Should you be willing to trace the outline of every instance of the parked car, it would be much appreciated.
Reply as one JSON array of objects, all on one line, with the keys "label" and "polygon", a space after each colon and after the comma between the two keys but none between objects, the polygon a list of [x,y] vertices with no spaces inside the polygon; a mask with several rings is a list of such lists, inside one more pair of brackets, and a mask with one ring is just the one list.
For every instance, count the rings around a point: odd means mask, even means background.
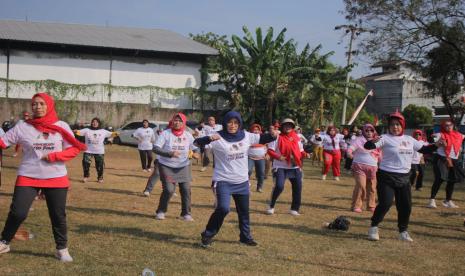
[{"label": "parked car", "polygon": [[[143,127],[143,125],[142,121],[134,121],[136,122],[131,122],[116,130],[116,132],[120,135],[114,139],[114,143],[118,144],[137,145],[137,140],[132,136],[133,134],[138,128]],[[168,124],[168,122],[162,121],[149,121],[149,128],[152,128],[155,133],[156,136],[163,130],[167,128]]]}]

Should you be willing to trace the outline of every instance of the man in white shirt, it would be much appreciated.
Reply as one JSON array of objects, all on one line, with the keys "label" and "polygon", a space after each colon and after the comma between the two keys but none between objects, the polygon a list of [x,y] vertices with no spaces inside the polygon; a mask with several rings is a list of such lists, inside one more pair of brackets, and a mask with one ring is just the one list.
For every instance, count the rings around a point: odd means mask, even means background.
[{"label": "man in white shirt", "polygon": [[[214,116],[209,116],[207,120],[207,125],[204,126],[202,130],[203,130],[203,136],[210,136],[214,134],[218,134],[216,133],[224,128],[220,125],[216,124],[216,121]],[[214,159],[213,156],[212,150],[209,148],[205,148],[204,151],[202,161],[202,167],[200,171],[203,172],[206,170],[210,162],[210,155],[212,160]]]}]

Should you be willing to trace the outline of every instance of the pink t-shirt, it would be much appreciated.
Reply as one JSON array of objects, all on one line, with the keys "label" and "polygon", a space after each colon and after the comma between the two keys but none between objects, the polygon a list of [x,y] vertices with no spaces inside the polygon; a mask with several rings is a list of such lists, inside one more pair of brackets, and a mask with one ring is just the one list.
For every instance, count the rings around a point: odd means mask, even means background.
[{"label": "pink t-shirt", "polygon": [[349,150],[353,153],[353,162],[356,163],[363,164],[371,166],[377,166],[380,153],[379,154],[379,150],[365,150],[364,145],[367,141],[365,137],[361,136],[358,137],[354,139],[356,140],[352,140]]},{"label": "pink t-shirt", "polygon": [[[322,136],[323,142],[323,146],[324,150],[340,150],[340,145],[345,143],[344,140],[344,135],[337,133],[334,138],[332,138],[328,135],[327,134]],[[334,139],[334,148],[332,141]]]},{"label": "pink t-shirt", "polygon": [[[59,133],[50,134],[40,132],[31,125],[25,122],[17,123],[17,124],[2,137],[0,138],[6,146],[18,144],[22,146],[23,154],[21,162],[18,169],[17,176],[25,176],[30,178],[41,179],[59,178],[67,175],[65,163],[60,161],[51,163],[40,159],[52,152],[60,152],[72,146],[72,145],[65,141]],[[59,121],[53,124],[59,126],[67,131],[72,135],[74,135],[68,124],[62,121]]]}]

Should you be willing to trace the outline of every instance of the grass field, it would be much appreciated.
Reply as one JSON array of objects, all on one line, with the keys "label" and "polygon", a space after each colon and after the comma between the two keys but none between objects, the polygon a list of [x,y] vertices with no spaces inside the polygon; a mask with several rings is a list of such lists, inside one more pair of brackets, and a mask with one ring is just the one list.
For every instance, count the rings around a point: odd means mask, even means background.
[{"label": "grass field", "polygon": [[[287,214],[290,204],[290,183],[278,201],[275,215],[269,217],[264,213],[272,184],[270,179],[266,180],[264,193],[251,193],[251,209],[252,233],[260,246],[251,248],[238,243],[237,214],[233,210],[228,216],[212,247],[208,249],[199,248],[200,236],[212,211],[213,196],[210,190],[211,170],[201,173],[197,164],[193,165],[192,207],[194,222],[184,222],[176,218],[180,212],[180,197],[173,197],[165,221],[154,220],[154,213],[161,191],[159,182],[149,198],[141,196],[148,174],[141,171],[136,148],[109,145],[106,156],[105,184],[97,184],[95,170],[91,172],[91,183],[81,184],[81,155],[67,165],[73,183],[68,198],[67,208],[70,252],[75,259],[73,263],[62,264],[53,258],[54,245],[45,201],[36,201],[23,226],[35,235],[34,239],[27,241],[12,241],[12,252],[0,256],[0,275],[139,275],[144,268],[149,268],[159,275],[239,275],[264,275],[268,274],[289,275],[317,275],[321,274],[362,275],[384,274],[393,275],[465,275],[465,228],[463,224],[465,197],[464,185],[458,185],[454,198],[460,209],[448,209],[441,207],[435,210],[425,208],[431,184],[430,176],[426,180],[424,191],[412,193],[414,205],[409,231],[415,242],[409,243],[399,241],[396,220],[396,211],[394,206],[380,226],[381,241],[375,243],[365,239],[369,223],[370,213],[355,214],[349,211],[353,180],[349,175],[345,175],[340,182],[319,180],[319,169],[306,165],[303,192],[303,203],[300,217],[293,217]],[[3,185],[0,189],[0,223],[2,227],[7,215],[14,184],[16,169],[20,158],[11,158],[11,149],[4,153]],[[322,222],[334,220],[338,215],[347,215],[352,223],[349,232],[338,232],[321,229]],[[442,200],[445,192],[443,186],[437,198]]]}]

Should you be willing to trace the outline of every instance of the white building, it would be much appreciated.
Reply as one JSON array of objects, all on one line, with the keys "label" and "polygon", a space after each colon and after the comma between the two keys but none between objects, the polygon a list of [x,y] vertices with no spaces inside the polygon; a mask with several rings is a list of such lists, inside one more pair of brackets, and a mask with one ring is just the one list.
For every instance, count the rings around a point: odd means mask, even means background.
[{"label": "white building", "polygon": [[0,20],[0,119],[5,120],[28,108],[31,96],[38,91],[46,91],[52,94],[60,103],[59,107],[60,115],[70,121],[87,121],[97,115],[116,126],[130,120],[146,118],[165,120],[173,113],[173,109],[182,110],[189,114],[198,111],[213,111],[225,107],[221,97],[209,96],[210,101],[203,100],[207,84],[202,82],[207,77],[202,77],[201,69],[208,56],[217,55],[217,50],[167,30],[105,27],[69,24],[26,22],[20,21]]}]

